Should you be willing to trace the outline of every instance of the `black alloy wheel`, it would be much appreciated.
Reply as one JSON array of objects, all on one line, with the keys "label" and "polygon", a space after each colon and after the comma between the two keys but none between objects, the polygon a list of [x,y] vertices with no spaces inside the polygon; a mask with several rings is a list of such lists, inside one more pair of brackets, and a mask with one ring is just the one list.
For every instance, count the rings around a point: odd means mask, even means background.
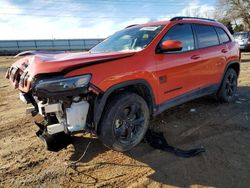
[{"label": "black alloy wheel", "polygon": [[217,95],[220,101],[223,102],[228,102],[226,103],[234,102],[236,98],[237,86],[238,75],[237,74],[235,70],[231,68],[229,68],[226,73],[222,82],[221,86]]},{"label": "black alloy wheel", "polygon": [[110,101],[105,108],[105,111],[102,117],[101,122],[98,128],[98,136],[105,146],[118,151],[126,151],[131,149],[135,146],[140,143],[144,136],[147,130],[149,122],[149,111],[148,106],[144,99],[138,95],[134,93],[123,93],[125,94],[120,94],[116,96]]},{"label": "black alloy wheel", "polygon": [[140,133],[143,129],[144,121],[145,123],[145,118],[142,110],[139,105],[140,104],[134,103],[136,104],[131,104],[120,110],[116,117],[114,118],[116,119],[113,127],[114,134],[116,138],[120,143],[127,144],[135,142],[136,138],[138,137]]}]

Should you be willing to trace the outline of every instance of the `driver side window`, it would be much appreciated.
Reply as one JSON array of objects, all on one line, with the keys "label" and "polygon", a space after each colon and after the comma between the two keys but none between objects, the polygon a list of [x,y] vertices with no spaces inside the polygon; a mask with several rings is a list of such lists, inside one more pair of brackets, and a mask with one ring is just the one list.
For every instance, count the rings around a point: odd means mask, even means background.
[{"label": "driver side window", "polygon": [[[177,40],[181,42],[182,42],[183,47],[181,51],[181,52],[193,50],[195,47],[194,43],[194,39],[192,29],[190,24],[178,24],[174,26],[165,34],[165,35],[162,40],[162,42],[168,40]],[[180,52],[179,50],[178,52]]]}]

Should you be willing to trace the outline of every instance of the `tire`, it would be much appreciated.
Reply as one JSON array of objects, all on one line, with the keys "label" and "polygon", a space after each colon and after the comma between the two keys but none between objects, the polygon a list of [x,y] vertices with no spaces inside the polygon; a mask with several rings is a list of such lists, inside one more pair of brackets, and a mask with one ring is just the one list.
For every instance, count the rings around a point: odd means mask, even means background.
[{"label": "tire", "polygon": [[114,97],[106,106],[105,110],[98,128],[98,137],[106,147],[122,152],[127,151],[131,149],[141,142],[148,128],[149,120],[149,109],[147,104],[143,98],[138,95],[134,93],[123,93],[125,94],[120,94]]},{"label": "tire", "polygon": [[221,84],[221,86],[217,94],[217,97],[220,102],[230,103],[235,101],[236,97],[237,88],[237,84],[238,76],[236,72],[233,68],[229,68],[226,73]]}]

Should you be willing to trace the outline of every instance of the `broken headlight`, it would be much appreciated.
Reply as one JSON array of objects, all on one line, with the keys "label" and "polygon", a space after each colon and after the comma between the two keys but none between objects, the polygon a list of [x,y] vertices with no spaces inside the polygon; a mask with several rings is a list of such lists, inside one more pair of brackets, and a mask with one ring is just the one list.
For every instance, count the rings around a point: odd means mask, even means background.
[{"label": "broken headlight", "polygon": [[35,87],[35,90],[45,91],[50,93],[57,92],[72,91],[70,90],[78,89],[86,87],[89,83],[91,78],[91,75],[89,74],[86,75],[67,78],[48,79],[40,80]]}]

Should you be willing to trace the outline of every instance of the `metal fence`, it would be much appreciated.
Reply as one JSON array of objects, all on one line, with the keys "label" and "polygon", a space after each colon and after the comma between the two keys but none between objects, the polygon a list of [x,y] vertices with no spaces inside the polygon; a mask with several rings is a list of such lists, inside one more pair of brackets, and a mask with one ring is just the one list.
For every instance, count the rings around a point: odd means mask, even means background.
[{"label": "metal fence", "polygon": [[0,40],[0,55],[11,55],[16,54],[22,51],[33,50],[40,50],[45,51],[43,50],[56,51],[79,51],[88,50],[103,40],[104,39],[57,39],[55,40]]}]

